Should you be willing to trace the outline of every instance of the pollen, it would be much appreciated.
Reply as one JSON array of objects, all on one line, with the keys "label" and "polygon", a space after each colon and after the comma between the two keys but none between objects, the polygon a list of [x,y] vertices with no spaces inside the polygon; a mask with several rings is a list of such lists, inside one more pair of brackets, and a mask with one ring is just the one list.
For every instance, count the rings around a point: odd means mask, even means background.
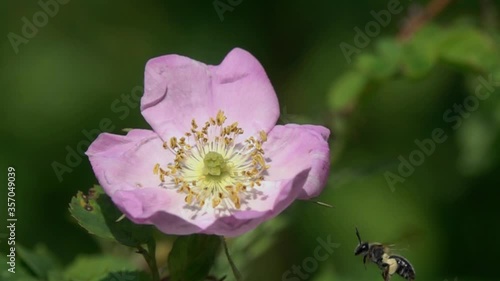
[{"label": "pollen", "polygon": [[223,111],[219,110],[215,117],[211,117],[201,126],[193,118],[190,130],[182,136],[171,138],[163,144],[163,148],[170,151],[174,154],[174,161],[170,163],[156,163],[153,168],[153,174],[159,177],[161,187],[175,189],[180,193],[185,194],[185,203],[190,206],[209,207],[216,209],[240,209],[245,197],[253,188],[261,186],[265,172],[269,167],[266,162],[262,146],[267,140],[267,133],[261,130],[257,135],[241,141],[237,140],[244,132],[237,122],[226,125],[227,118]]}]

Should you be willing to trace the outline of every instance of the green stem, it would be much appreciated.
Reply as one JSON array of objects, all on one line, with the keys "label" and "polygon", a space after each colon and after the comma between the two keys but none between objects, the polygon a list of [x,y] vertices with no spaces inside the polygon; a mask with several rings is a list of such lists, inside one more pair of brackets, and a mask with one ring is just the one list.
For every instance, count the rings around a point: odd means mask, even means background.
[{"label": "green stem", "polygon": [[228,247],[226,241],[224,237],[221,237],[221,239],[225,253],[232,270],[234,276],[237,281],[243,281],[243,279],[242,275],[236,266],[229,253]]},{"label": "green stem", "polygon": [[160,277],[157,265],[156,258],[156,244],[154,238],[147,243],[148,250],[145,249],[140,245],[137,247],[138,251],[144,258],[149,267],[152,274],[153,281],[160,281]]},{"label": "green stem", "polygon": [[157,266],[156,257],[156,243],[154,239],[151,239],[149,243],[147,244],[151,259],[151,263],[150,267],[152,272],[153,272],[153,279],[154,281],[158,280],[159,281],[160,280],[160,276],[159,271]]}]

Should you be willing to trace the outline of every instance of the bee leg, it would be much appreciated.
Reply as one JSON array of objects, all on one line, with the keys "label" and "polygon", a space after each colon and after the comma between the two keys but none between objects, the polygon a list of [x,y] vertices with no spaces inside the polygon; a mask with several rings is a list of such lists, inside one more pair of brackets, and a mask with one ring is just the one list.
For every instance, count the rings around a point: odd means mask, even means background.
[{"label": "bee leg", "polygon": [[367,255],[366,254],[363,258],[363,264],[364,262],[365,271],[367,269],[366,266]]},{"label": "bee leg", "polygon": [[383,267],[384,265],[384,271],[382,272],[382,276],[384,279],[384,281],[390,281],[391,277],[390,273],[389,275],[389,270],[390,268],[387,263],[386,265],[384,262]]}]

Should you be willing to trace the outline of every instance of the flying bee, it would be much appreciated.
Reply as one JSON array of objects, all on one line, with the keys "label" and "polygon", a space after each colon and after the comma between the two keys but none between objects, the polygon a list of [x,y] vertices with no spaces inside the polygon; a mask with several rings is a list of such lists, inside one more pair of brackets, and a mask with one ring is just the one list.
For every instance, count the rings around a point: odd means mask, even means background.
[{"label": "flying bee", "polygon": [[372,262],[378,265],[378,266],[382,271],[382,276],[385,281],[390,281],[392,275],[396,273],[408,281],[415,281],[415,271],[413,267],[407,259],[398,255],[391,255],[389,252],[389,248],[380,243],[374,243],[362,242],[358,229],[356,227],[356,233],[359,243],[354,252],[355,255],[363,255],[363,262],[366,266],[367,259]]}]

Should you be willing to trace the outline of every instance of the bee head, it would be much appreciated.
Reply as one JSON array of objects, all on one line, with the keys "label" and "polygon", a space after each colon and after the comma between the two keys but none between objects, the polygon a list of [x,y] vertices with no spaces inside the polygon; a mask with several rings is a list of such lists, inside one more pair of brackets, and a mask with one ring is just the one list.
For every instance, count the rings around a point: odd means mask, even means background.
[{"label": "bee head", "polygon": [[354,255],[361,255],[359,254],[366,255],[368,252],[369,248],[369,244],[366,242],[361,242],[355,249]]},{"label": "bee head", "polygon": [[356,255],[360,255],[361,254],[365,255],[367,254],[369,249],[369,245],[367,242],[363,242],[361,239],[358,229],[356,227],[356,235],[358,239],[359,243],[355,250],[354,254]]}]

